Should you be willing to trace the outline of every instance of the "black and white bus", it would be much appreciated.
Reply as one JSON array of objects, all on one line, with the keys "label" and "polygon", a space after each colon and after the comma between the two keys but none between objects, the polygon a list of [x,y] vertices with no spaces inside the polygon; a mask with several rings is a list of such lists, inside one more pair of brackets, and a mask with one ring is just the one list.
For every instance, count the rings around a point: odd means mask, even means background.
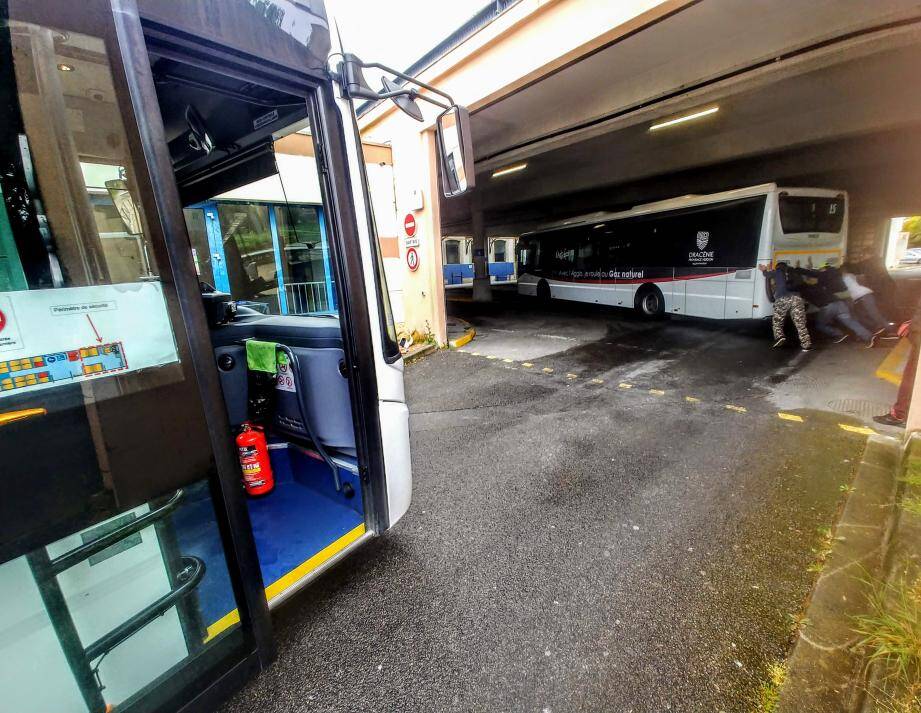
[{"label": "black and white bus", "polygon": [[840,264],[844,254],[847,230],[847,196],[843,191],[809,188],[782,188],[773,183],[708,195],[691,195],[638,206],[628,211],[589,215],[522,235],[518,244],[519,293],[548,300],[554,298],[634,308],[649,317],[670,313],[717,319],[763,318],[772,314],[759,265],[783,262],[810,268]]}]

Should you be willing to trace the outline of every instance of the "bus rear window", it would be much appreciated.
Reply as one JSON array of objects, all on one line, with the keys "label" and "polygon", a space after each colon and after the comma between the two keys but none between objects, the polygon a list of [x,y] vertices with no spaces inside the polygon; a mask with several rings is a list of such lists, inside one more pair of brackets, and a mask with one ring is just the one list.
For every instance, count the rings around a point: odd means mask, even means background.
[{"label": "bus rear window", "polygon": [[785,234],[798,233],[837,233],[841,231],[843,222],[845,207],[843,197],[816,197],[781,195],[779,199],[779,210],[782,229]]}]

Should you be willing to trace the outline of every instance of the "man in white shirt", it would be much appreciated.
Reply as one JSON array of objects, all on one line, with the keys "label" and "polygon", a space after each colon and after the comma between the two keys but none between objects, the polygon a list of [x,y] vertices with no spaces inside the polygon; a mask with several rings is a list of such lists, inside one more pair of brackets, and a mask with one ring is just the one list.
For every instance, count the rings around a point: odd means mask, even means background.
[{"label": "man in white shirt", "polygon": [[879,335],[894,326],[881,313],[876,302],[873,290],[860,283],[855,275],[844,266],[841,271],[841,276],[854,307],[853,311],[856,317],[868,327],[875,335]]}]

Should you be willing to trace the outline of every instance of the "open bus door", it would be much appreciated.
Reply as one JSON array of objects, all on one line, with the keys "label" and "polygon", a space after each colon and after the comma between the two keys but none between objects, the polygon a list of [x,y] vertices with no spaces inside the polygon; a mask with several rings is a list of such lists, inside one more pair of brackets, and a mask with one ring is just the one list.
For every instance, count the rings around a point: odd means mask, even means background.
[{"label": "open bus door", "polygon": [[[150,136],[157,117],[137,115],[153,85],[137,14],[114,11],[107,0],[74,3],[1,1],[0,6],[0,321],[0,450],[3,454],[0,523],[0,708],[4,711],[120,711],[201,710],[258,671],[272,655],[271,631],[256,555],[227,428],[196,276],[184,240],[162,198],[172,171]],[[213,637],[200,605],[203,591],[220,598],[240,615]],[[214,544],[212,552],[193,551],[192,531]]]}]

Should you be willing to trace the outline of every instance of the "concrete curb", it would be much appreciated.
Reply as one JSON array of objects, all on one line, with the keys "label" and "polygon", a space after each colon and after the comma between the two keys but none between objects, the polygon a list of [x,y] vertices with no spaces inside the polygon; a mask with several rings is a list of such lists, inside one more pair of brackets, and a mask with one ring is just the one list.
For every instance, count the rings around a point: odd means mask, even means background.
[{"label": "concrete curb", "polygon": [[429,343],[427,344],[423,344],[415,345],[407,352],[403,356],[403,360],[405,365],[411,364],[436,351],[437,349],[437,345]]},{"label": "concrete curb", "polygon": [[454,349],[457,349],[467,344],[475,338],[476,334],[475,328],[469,323],[459,318],[453,317],[450,320],[460,324],[464,331],[462,335],[453,339],[449,339],[449,346]]},{"label": "concrete curb", "polygon": [[898,477],[902,446],[897,439],[877,435],[870,438],[839,521],[834,530],[834,544],[815,586],[806,611],[806,623],[800,632],[792,654],[788,662],[786,680],[778,698],[777,713],[841,713],[852,710],[862,702],[861,692],[855,683],[862,660],[851,650],[856,638],[851,628],[853,616],[863,612],[865,588],[863,580],[867,575],[878,576],[886,560],[886,552],[896,518],[895,498],[898,490]]}]

